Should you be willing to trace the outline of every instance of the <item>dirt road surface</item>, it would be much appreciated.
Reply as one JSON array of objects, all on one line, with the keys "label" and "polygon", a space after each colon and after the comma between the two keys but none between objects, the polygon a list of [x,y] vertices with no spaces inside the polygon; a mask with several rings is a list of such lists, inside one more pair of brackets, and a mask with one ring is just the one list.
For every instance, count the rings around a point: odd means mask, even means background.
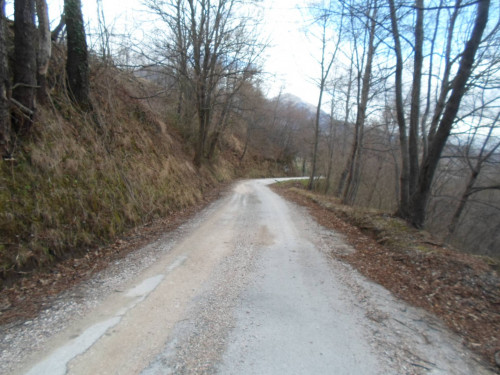
[{"label": "dirt road surface", "polygon": [[79,374],[456,374],[494,374],[481,361],[462,346],[460,340],[431,315],[397,300],[386,290],[364,278],[346,264],[335,259],[335,254],[353,251],[338,234],[316,225],[304,209],[285,201],[266,186],[275,180],[252,180],[237,183],[231,191],[176,231],[119,261],[91,280],[63,294],[36,319],[0,328],[0,374]]}]

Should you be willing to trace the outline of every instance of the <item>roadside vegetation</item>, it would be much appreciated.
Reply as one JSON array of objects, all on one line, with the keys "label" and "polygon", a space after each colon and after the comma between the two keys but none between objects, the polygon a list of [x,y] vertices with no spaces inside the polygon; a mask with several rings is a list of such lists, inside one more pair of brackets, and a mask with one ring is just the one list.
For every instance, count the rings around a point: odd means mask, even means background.
[{"label": "roadside vegetation", "polygon": [[[218,185],[238,177],[249,176],[255,177],[284,173],[275,163],[267,162],[251,151],[250,156],[241,163],[238,156],[243,152],[243,142],[234,136],[224,143],[224,152],[215,160],[199,169],[193,166],[190,145],[185,143],[176,124],[164,122],[161,113],[151,108],[162,108],[161,100],[149,101],[149,105],[132,98],[139,91],[155,90],[155,84],[137,82],[132,75],[97,63],[92,67],[91,88],[92,113],[85,113],[76,108],[63,91],[55,89],[51,95],[52,105],[39,108],[30,136],[24,139],[12,160],[3,160],[0,171],[0,204],[2,208],[0,215],[0,265],[3,280],[28,273],[37,268],[71,256],[83,255],[95,247],[108,243],[128,229],[151,222],[200,202],[205,194]],[[52,78],[59,76],[54,60]]]},{"label": "roadside vegetation", "polygon": [[316,42],[317,65],[310,78],[316,81],[319,93],[308,161],[309,190],[322,191],[339,198],[344,204],[392,211],[416,228],[423,228],[457,247],[472,253],[499,257],[500,194],[499,81],[500,58],[498,44],[500,35],[499,4],[488,0],[472,1],[448,1],[348,0],[350,1],[313,3],[303,11],[309,25],[307,35]]},{"label": "roadside vegetation", "polygon": [[[251,58],[246,67],[230,64],[223,68],[219,65],[235,52],[229,49],[213,51],[222,45],[209,40],[199,41],[199,48],[212,50],[210,71],[198,72],[194,68],[181,72],[172,67],[179,62],[174,51],[160,51],[167,54],[168,66],[120,66],[103,31],[102,42],[93,50],[87,46],[80,1],[65,0],[65,13],[55,30],[48,30],[46,1],[15,1],[14,22],[4,17],[5,2],[1,2],[0,27],[2,101],[0,111],[0,142],[2,157],[0,166],[0,288],[11,285],[21,278],[32,278],[37,283],[37,273],[49,271],[66,259],[77,258],[86,259],[133,228],[151,224],[198,204],[214,189],[236,178],[294,174],[293,155],[279,143],[279,128],[273,129],[262,122],[260,129],[248,130],[255,122],[255,110],[263,118],[273,104],[264,97],[257,85],[261,67]],[[226,18],[213,32],[221,33],[224,42],[236,49],[227,29],[236,22],[228,3],[221,3],[220,15]],[[202,84],[200,74],[211,82],[202,99],[198,95]],[[252,40],[245,38],[242,29],[236,42],[243,44]],[[200,121],[200,109],[211,108]],[[2,311],[12,308],[7,300],[2,306]],[[261,144],[266,150],[258,149],[259,139],[266,139]],[[209,8],[201,10],[207,14],[215,10]],[[33,64],[17,64],[22,59]],[[236,55],[239,64],[244,56]]]},{"label": "roadside vegetation", "polygon": [[266,36],[259,34],[256,3],[241,8],[236,0],[221,0],[209,6],[206,1],[145,1],[152,26],[137,41],[133,35],[114,35],[98,3],[98,24],[91,34],[84,23],[79,0],[64,0],[64,12],[57,26],[50,25],[46,0],[15,0],[13,20],[5,18],[5,2],[1,2],[0,48],[0,147],[2,152],[0,198],[0,274],[4,280],[116,237],[126,229],[198,202],[210,186],[240,176],[296,174],[309,175],[308,190],[325,192],[340,199],[344,204],[393,212],[413,226],[428,230],[440,239],[470,253],[498,257],[500,198],[498,120],[498,4],[485,0],[470,3],[452,2],[430,3],[426,9],[419,1],[409,8],[402,2],[357,1],[315,3],[303,9],[309,37],[320,44],[316,79],[319,89],[318,106],[311,106],[284,92],[268,99],[264,93]]}]

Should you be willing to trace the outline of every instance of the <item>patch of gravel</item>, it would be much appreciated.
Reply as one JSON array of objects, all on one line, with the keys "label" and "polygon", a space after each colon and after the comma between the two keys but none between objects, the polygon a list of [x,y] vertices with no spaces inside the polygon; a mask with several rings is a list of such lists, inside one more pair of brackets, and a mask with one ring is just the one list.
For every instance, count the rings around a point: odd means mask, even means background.
[{"label": "patch of gravel", "polygon": [[[226,347],[227,337],[234,324],[233,312],[239,296],[248,281],[248,277],[254,269],[255,261],[259,254],[258,247],[251,241],[251,230],[239,235],[234,247],[234,251],[217,266],[209,280],[204,286],[199,294],[192,302],[186,314],[187,318],[177,324],[174,328],[171,337],[162,353],[157,356],[140,375],[193,374],[217,374],[217,366]],[[249,217],[240,219],[246,221]],[[245,227],[244,222],[241,227]]]},{"label": "patch of gravel", "polygon": [[25,359],[29,354],[41,349],[51,337],[63,331],[74,322],[78,321],[100,304],[109,296],[118,291],[123,291],[126,285],[138,275],[151,266],[163,255],[171,250],[177,242],[191,232],[217,208],[219,203],[215,201],[194,218],[183,224],[173,231],[164,234],[159,239],[128,254],[123,258],[117,260],[91,278],[47,300],[43,305],[43,310],[34,318],[26,321],[22,320],[0,326],[0,374],[12,373]]}]

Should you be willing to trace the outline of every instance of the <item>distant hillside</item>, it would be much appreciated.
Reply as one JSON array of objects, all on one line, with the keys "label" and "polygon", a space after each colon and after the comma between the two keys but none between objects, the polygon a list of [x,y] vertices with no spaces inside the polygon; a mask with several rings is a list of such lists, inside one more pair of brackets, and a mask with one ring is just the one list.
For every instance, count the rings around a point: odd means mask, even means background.
[{"label": "distant hillside", "polygon": [[[286,93],[281,96],[281,100],[286,104],[292,104],[302,111],[309,113],[312,119],[316,116],[317,106],[311,104],[304,101],[300,98],[292,94]],[[330,114],[324,109],[328,109],[327,106],[322,105],[320,116],[320,127],[323,132],[328,132],[330,127]],[[334,120],[335,122],[340,124],[343,121],[338,120]]]}]

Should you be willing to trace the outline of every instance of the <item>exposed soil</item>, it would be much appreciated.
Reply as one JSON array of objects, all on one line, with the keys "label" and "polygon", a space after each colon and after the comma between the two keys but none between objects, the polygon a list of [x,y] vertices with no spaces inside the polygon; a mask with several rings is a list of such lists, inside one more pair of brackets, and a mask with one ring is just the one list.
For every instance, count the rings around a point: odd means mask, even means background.
[{"label": "exposed soil", "polygon": [[339,256],[367,277],[382,285],[400,298],[415,306],[421,307],[433,313],[442,319],[446,325],[462,337],[465,345],[484,356],[493,364],[500,368],[500,278],[489,263],[482,258],[462,253],[444,246],[432,238],[428,233],[410,228],[402,221],[385,214],[356,210],[338,204],[334,198],[306,192],[301,184],[274,185],[274,190],[291,201],[307,207],[311,215],[323,226],[343,233],[356,252],[352,254]]},{"label": "exposed soil", "polygon": [[178,212],[174,212],[167,217],[131,230],[109,246],[91,249],[82,257],[64,260],[55,264],[50,268],[27,273],[23,277],[16,280],[9,286],[0,291],[0,325],[29,319],[37,315],[44,307],[50,299],[77,284],[88,279],[97,272],[105,268],[111,263],[125,256],[129,253],[155,240],[167,232],[172,231],[181,225],[211,202],[218,198],[223,190],[227,189],[227,184],[214,188],[205,194],[204,199],[197,204]]}]

